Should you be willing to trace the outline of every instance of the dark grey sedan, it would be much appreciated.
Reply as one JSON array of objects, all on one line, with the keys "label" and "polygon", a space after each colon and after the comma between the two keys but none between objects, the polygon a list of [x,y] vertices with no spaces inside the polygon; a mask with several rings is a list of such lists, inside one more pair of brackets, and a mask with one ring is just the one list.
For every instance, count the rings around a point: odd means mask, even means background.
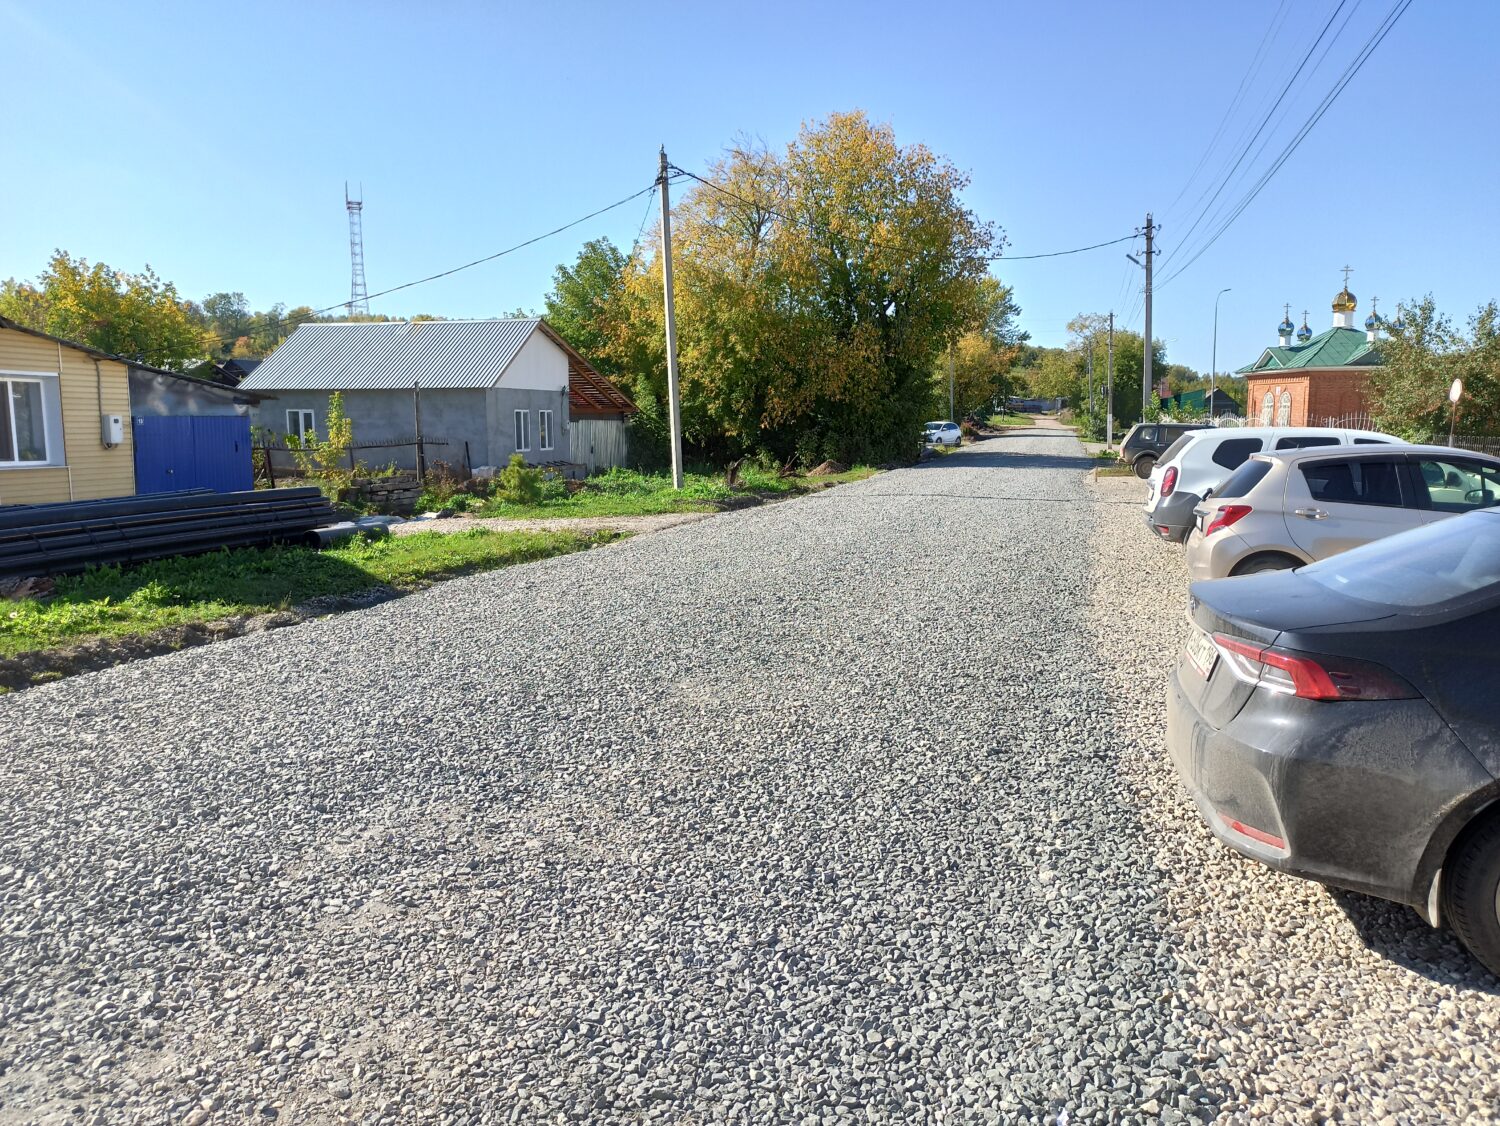
[{"label": "dark grey sedan", "polygon": [[1486,509],[1393,536],[1296,570],[1199,583],[1191,587],[1192,632],[1170,678],[1167,743],[1176,766],[1212,831],[1233,848],[1276,869],[1411,905],[1434,927],[1446,922],[1481,961],[1500,974],[1500,682],[1500,511]]}]

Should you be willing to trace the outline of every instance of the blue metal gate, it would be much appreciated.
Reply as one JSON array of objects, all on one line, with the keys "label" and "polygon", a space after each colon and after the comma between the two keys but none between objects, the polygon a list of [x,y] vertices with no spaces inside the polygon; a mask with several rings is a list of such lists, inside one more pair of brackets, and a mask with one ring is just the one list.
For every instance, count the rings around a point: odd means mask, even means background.
[{"label": "blue metal gate", "polygon": [[205,488],[220,492],[244,491],[254,488],[249,417],[185,416],[145,416],[133,418],[134,457],[137,494],[143,494]]}]

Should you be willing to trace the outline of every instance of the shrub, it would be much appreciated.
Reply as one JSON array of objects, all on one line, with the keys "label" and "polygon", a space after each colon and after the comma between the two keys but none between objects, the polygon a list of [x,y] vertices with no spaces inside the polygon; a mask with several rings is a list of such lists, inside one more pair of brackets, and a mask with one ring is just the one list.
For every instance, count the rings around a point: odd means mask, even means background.
[{"label": "shrub", "polygon": [[511,456],[509,463],[497,476],[496,495],[510,503],[524,505],[537,505],[542,501],[544,491],[542,470],[528,468],[522,455],[516,453]]},{"label": "shrub", "polygon": [[331,395],[324,428],[328,437],[321,439],[310,430],[299,439],[293,435],[287,436],[287,445],[300,470],[308,477],[318,480],[323,491],[334,500],[341,500],[352,486],[355,471],[348,462],[353,445],[352,422],[344,412],[341,393],[335,392]]}]

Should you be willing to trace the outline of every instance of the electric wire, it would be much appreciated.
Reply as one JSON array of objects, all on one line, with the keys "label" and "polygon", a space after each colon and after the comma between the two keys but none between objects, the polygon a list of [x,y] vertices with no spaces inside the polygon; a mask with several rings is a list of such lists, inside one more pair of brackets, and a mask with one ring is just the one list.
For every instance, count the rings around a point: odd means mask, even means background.
[{"label": "electric wire", "polygon": [[1206,163],[1249,87],[1253,82],[1265,60],[1267,46],[1277,32],[1287,10],[1288,0],[1281,0],[1278,8],[1264,33],[1250,64],[1242,77],[1234,95],[1209,142],[1183,186],[1165,210],[1169,213],[1191,186]]},{"label": "electric wire", "polygon": [[1273,163],[1213,234],[1190,258],[1159,283],[1158,288],[1169,283],[1187,269],[1222,236],[1265,187],[1323,117],[1410,6],[1413,0],[1396,0],[1395,4],[1352,63],[1346,69],[1317,108]]},{"label": "electric wire", "polygon": [[1326,35],[1348,0],[1339,0],[1328,20],[1303,56],[1297,67],[1282,89],[1272,106],[1230,170],[1221,180],[1206,205],[1201,209],[1184,235],[1180,246],[1185,246],[1192,237],[1244,161],[1286,97],[1291,88]]}]

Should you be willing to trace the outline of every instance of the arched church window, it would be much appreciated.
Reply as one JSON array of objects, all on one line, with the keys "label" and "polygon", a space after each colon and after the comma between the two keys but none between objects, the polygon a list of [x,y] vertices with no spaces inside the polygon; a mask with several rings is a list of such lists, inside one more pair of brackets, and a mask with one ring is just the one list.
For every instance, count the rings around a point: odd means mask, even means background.
[{"label": "arched church window", "polygon": [[1260,420],[1262,425],[1271,425],[1275,404],[1274,394],[1270,391],[1266,391],[1263,401]]},{"label": "arched church window", "polygon": [[1292,400],[1290,391],[1283,391],[1280,396],[1276,417],[1276,425],[1285,426],[1290,424]]}]

